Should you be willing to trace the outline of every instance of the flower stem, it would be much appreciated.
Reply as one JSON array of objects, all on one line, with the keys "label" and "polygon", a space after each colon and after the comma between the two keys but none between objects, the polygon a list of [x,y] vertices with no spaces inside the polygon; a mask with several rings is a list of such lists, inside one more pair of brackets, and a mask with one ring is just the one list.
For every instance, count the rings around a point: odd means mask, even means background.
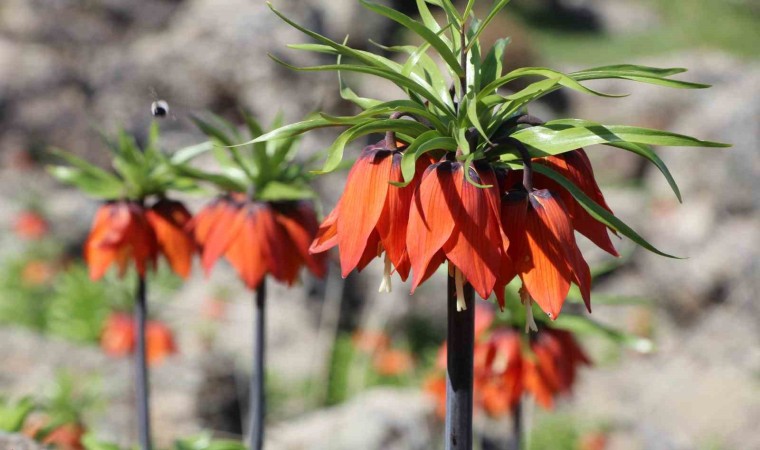
[{"label": "flower stem", "polygon": [[523,424],[523,409],[522,400],[520,400],[515,407],[512,415],[513,435],[511,443],[510,450],[522,450]]},{"label": "flower stem", "polygon": [[263,279],[255,294],[254,311],[254,327],[253,368],[250,386],[249,420],[250,450],[262,450],[264,440],[264,424],[266,399],[265,394],[265,327],[266,279]]},{"label": "flower stem", "polygon": [[447,361],[446,394],[445,450],[471,450],[473,441],[472,428],[473,400],[473,361],[474,339],[474,318],[475,310],[473,302],[474,295],[472,286],[468,283],[464,285],[464,300],[467,307],[464,311],[457,311],[456,285],[455,276],[449,275],[448,280],[447,300],[448,322],[447,340],[448,344]]},{"label": "flower stem", "polygon": [[140,275],[138,279],[137,291],[135,304],[134,317],[137,327],[137,342],[135,356],[135,380],[138,429],[141,450],[152,450],[151,437],[149,399],[149,386],[146,353],[146,326],[147,316],[146,283],[144,276]]}]

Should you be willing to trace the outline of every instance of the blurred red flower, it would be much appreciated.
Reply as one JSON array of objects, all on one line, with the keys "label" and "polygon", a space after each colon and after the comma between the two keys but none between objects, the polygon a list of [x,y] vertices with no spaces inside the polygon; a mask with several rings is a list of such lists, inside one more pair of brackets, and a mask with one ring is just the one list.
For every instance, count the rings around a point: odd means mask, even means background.
[{"label": "blurred red flower", "polygon": [[309,254],[309,245],[316,235],[318,226],[316,215],[309,203],[303,201],[273,203],[245,200],[242,195],[219,197],[197,214],[191,224],[196,241],[202,248],[202,266],[208,274],[218,259],[223,255],[237,271],[240,277],[250,289],[257,289],[266,275],[270,274],[277,280],[291,285],[295,283],[302,266],[306,266],[316,277],[323,277],[327,271],[324,256]]},{"label": "blurred red flower", "polygon": [[49,231],[49,222],[41,215],[34,211],[23,211],[15,218],[14,228],[16,235],[24,239],[33,240],[39,239],[45,236]]},{"label": "blurred red flower", "polygon": [[[476,407],[490,416],[496,417],[511,413],[524,394],[531,394],[542,407],[552,409],[556,397],[570,392],[575,381],[578,366],[592,364],[571,333],[566,331],[545,327],[540,328],[537,333],[528,335],[510,327],[482,328],[477,332],[474,353],[474,400]],[[437,412],[442,416],[445,411],[445,388],[446,344],[441,349],[437,363],[439,371],[426,380],[425,389],[437,399]],[[487,308],[477,308],[476,318],[487,315]],[[490,325],[488,316],[482,318],[482,323]]]},{"label": "blurred red flower", "polygon": [[[136,325],[134,319],[129,315],[122,313],[114,313],[109,316],[101,336],[101,347],[107,355],[115,357],[125,356],[134,353],[136,346]],[[172,331],[161,321],[149,321],[146,325],[146,357],[149,365],[159,364],[168,356],[177,352],[177,348]]]},{"label": "blurred red flower", "polygon": [[409,352],[399,349],[381,349],[375,356],[373,360],[373,366],[376,372],[383,376],[399,376],[410,372],[413,367],[413,360]]},{"label": "blurred red flower", "polygon": [[100,279],[112,264],[118,267],[120,277],[124,275],[129,264],[134,264],[140,276],[145,276],[147,270],[155,267],[159,253],[163,254],[174,271],[182,277],[188,277],[195,248],[191,237],[186,230],[191,215],[180,202],[162,199],[151,207],[147,208],[135,202],[124,200],[106,203],[99,209],[94,219],[92,228],[85,244],[85,258],[90,269],[90,277],[95,280]]}]

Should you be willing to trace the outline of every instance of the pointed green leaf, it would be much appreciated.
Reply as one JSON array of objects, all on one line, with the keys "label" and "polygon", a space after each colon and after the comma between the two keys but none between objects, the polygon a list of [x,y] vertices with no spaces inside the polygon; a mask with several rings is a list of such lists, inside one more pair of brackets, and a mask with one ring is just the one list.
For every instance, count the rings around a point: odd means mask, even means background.
[{"label": "pointed green leaf", "polygon": [[626,224],[595,202],[574,184],[558,173],[550,168],[540,164],[534,164],[533,170],[546,176],[554,180],[567,190],[590,215],[596,220],[627,237],[642,247],[654,253],[671,258],[679,258],[660,251],[649,243]]},{"label": "pointed green leaf", "polygon": [[565,125],[545,125],[523,129],[511,135],[535,150],[531,152],[535,157],[553,155],[597,144],[609,144],[627,142],[639,144],[669,146],[718,147],[729,147],[729,144],[701,140],[687,136],[660,130],[618,125],[605,125],[569,128]]},{"label": "pointed green leaf", "polygon": [[492,8],[489,13],[478,28],[476,33],[470,40],[466,49],[468,52],[476,42],[482,33],[496,16],[511,0],[499,0],[493,3]]},{"label": "pointed green leaf", "polygon": [[365,7],[398,23],[402,26],[419,35],[423,40],[431,45],[440,55],[455,75],[459,76],[463,76],[464,72],[459,62],[457,57],[445,42],[434,32],[421,23],[402,13],[394,9],[364,0],[360,0]]},{"label": "pointed green leaf", "polygon": [[627,95],[609,94],[599,92],[591,89],[581,84],[570,76],[561,72],[546,68],[538,67],[527,67],[514,70],[503,76],[497,79],[482,89],[478,96],[482,98],[493,93],[502,86],[521,77],[534,76],[540,76],[546,78],[559,78],[559,84],[566,87],[582,93],[605,97],[623,97]]},{"label": "pointed green leaf", "polygon": [[566,314],[558,316],[556,320],[551,323],[552,327],[569,331],[579,335],[593,335],[603,337],[642,353],[651,353],[654,349],[654,345],[651,340],[630,334],[600,323],[583,316]]}]

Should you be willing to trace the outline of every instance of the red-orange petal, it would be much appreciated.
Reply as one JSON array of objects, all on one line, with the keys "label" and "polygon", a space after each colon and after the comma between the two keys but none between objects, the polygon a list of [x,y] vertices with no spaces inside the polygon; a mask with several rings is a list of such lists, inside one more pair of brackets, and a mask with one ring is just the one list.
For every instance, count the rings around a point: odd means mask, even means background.
[{"label": "red-orange petal", "polygon": [[456,183],[457,173],[457,167],[449,161],[443,161],[430,166],[423,175],[419,187],[415,192],[412,205],[410,209],[409,222],[407,233],[407,248],[413,272],[413,278],[412,293],[429,274],[428,268],[433,258],[450,238],[455,227],[455,218],[460,216],[462,207]]},{"label": "red-orange petal", "polygon": [[[594,177],[594,173],[589,159],[583,148],[558,155],[536,160],[537,163],[545,164],[555,170],[574,184],[593,200],[609,212],[612,213]],[[566,206],[571,218],[574,229],[588,238],[599,247],[614,256],[619,256],[609,236],[607,227],[592,217],[574,198],[571,194],[552,180],[541,176],[536,177],[537,184],[551,189],[559,194]]]},{"label": "red-orange petal", "polygon": [[306,264],[310,271],[316,276],[320,278],[325,276],[327,269],[325,255],[319,254],[310,254],[309,247],[317,232],[318,224],[314,210],[307,202],[298,202],[297,204],[288,206],[276,215],[277,221],[285,230],[297,253]]},{"label": "red-orange petal", "polygon": [[[459,210],[459,214],[455,218],[455,227],[450,238],[442,248],[448,258],[461,271],[465,278],[482,298],[488,298],[493,290],[499,270],[501,255],[499,248],[502,241],[501,233],[498,220],[495,216],[488,193],[489,189],[478,188],[465,180],[464,169],[460,163],[456,172],[455,183],[462,206]],[[475,169],[470,167],[472,180],[479,183],[482,181]]]},{"label": "red-orange petal", "polygon": [[309,248],[310,253],[315,254],[324,252],[337,245],[337,220],[340,209],[340,201],[325,219],[318,229],[315,237]]},{"label": "red-orange petal", "polygon": [[532,267],[523,271],[519,268],[520,274],[529,293],[542,309],[554,319],[558,316],[568,292],[572,275],[565,247],[571,244],[562,239],[572,239],[572,246],[575,244],[569,217],[564,209],[547,190],[538,190],[529,195],[530,206],[528,210],[526,223],[527,239]]},{"label": "red-orange petal", "polygon": [[337,237],[338,241],[342,274],[344,278],[356,267],[365,251],[368,239],[376,226],[384,206],[389,186],[390,172],[392,161],[391,152],[376,145],[364,149],[349,173],[343,195],[341,199],[341,208],[337,220]]},{"label": "red-orange petal", "polygon": [[192,265],[192,257],[196,247],[192,237],[187,230],[187,226],[192,216],[182,203],[166,199],[162,199],[145,212],[146,218],[155,234],[159,250],[166,258],[174,272],[185,279],[189,276]]},{"label": "red-orange petal", "polygon": [[257,289],[267,272],[267,264],[263,253],[262,232],[258,224],[253,204],[241,207],[235,218],[236,231],[225,253],[225,257],[236,270],[241,278],[248,288],[253,290]]},{"label": "red-orange petal", "polygon": [[206,238],[202,245],[202,256],[201,263],[207,275],[211,270],[218,258],[225,254],[232,241],[236,238],[236,236],[243,224],[244,217],[241,213],[241,208],[235,203],[229,200],[223,200],[219,209],[214,216],[214,222],[207,232]]}]

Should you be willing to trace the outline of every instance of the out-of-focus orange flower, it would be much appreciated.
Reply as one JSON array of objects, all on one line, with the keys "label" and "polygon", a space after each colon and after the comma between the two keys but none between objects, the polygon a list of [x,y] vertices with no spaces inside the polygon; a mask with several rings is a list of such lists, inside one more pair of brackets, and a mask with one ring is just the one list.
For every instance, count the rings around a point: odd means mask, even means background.
[{"label": "out-of-focus orange flower", "polygon": [[378,352],[373,359],[373,367],[378,374],[385,376],[399,376],[410,372],[413,367],[413,361],[411,356],[407,351],[398,349],[385,349]]},{"label": "out-of-focus orange flower", "polygon": [[[107,355],[115,357],[125,356],[134,353],[136,346],[136,325],[133,317],[123,313],[115,313],[108,318],[103,332],[101,336],[101,347]],[[177,352],[177,349],[172,331],[161,321],[149,321],[146,325],[146,357],[149,365],[159,364],[168,356]]]},{"label": "out-of-focus orange flower", "polygon": [[175,342],[172,331],[163,323],[158,321],[149,321],[146,326],[146,356],[149,365],[155,365],[161,363],[167,357],[177,352],[177,348]]},{"label": "out-of-focus orange flower", "polygon": [[134,264],[140,276],[144,276],[149,267],[155,267],[158,251],[156,238],[145,216],[143,207],[135,202],[125,201],[105,203],[98,211],[94,219],[93,226],[85,244],[85,258],[89,266],[91,279],[99,280],[113,263],[118,267],[120,276],[124,275],[130,262]]},{"label": "out-of-focus orange flower", "polygon": [[208,274],[219,257],[224,256],[237,271],[240,277],[250,289],[257,289],[266,275],[270,274],[279,281],[292,285],[298,278],[298,274],[302,266],[306,266],[315,276],[322,277],[326,274],[325,258],[321,255],[309,254],[309,245],[316,234],[318,225],[314,211],[307,202],[270,203],[246,200],[239,195],[218,198],[201,211],[192,222],[196,242],[202,247],[202,265]]},{"label": "out-of-focus orange flower", "polygon": [[[576,378],[577,368],[581,365],[590,365],[590,361],[569,332],[550,328],[542,328],[534,335],[526,335],[513,328],[497,328],[486,334],[480,334],[476,339],[474,354],[474,402],[476,407],[490,416],[496,417],[511,413],[525,393],[532,395],[541,406],[548,409],[552,408],[556,397],[570,392]],[[445,345],[437,362],[439,372],[428,380],[425,387],[437,400],[439,414],[445,413]]]},{"label": "out-of-focus orange flower", "polygon": [[390,341],[389,337],[383,331],[357,330],[352,334],[352,342],[354,347],[358,350],[362,352],[371,354],[389,347]]},{"label": "out-of-focus orange flower", "polygon": [[215,297],[208,297],[203,300],[201,308],[202,315],[206,318],[212,320],[220,320],[224,318],[227,312],[227,302],[222,299]]},{"label": "out-of-focus orange flower", "polygon": [[87,431],[83,425],[73,423],[60,426],[56,428],[45,437],[42,441],[43,444],[52,446],[62,450],[83,450],[84,446],[82,440]]},{"label": "out-of-focus orange flower", "polygon": [[27,262],[22,271],[22,280],[26,285],[37,286],[45,284],[51,281],[55,273],[55,271],[51,265],[45,261],[35,260]]},{"label": "out-of-focus orange flower", "polygon": [[105,327],[101,336],[101,348],[107,355],[115,357],[125,356],[134,352],[136,339],[134,322],[131,316],[123,313],[114,313],[107,318]]},{"label": "out-of-focus orange flower", "polygon": [[24,211],[17,216],[14,225],[15,234],[23,239],[34,240],[44,237],[49,231],[49,225],[46,219],[38,213],[33,211]]},{"label": "out-of-focus orange flower", "polygon": [[[385,252],[385,268],[381,290],[390,291],[390,274],[394,268],[402,280],[406,280],[410,270],[410,263],[407,251],[407,227],[411,202],[420,177],[415,177],[410,184],[404,187],[393,186],[390,182],[402,182],[401,163],[403,143],[399,142],[392,149],[385,140],[364,148],[349,172],[343,195],[334,209],[323,222],[311,247],[313,253],[323,252],[337,245],[339,249],[342,274],[344,278],[354,269],[362,270],[373,259]],[[422,157],[416,162],[419,174],[432,162],[428,157]]]},{"label": "out-of-focus orange flower", "polygon": [[196,248],[192,235],[186,230],[192,217],[190,213],[182,203],[166,199],[162,199],[145,211],[145,216],[155,235],[158,249],[166,258],[175,273],[184,278],[189,275],[192,265],[192,258]]},{"label": "out-of-focus orange flower", "polygon": [[579,450],[605,450],[608,445],[608,437],[605,433],[596,431],[598,432],[591,432],[587,433],[582,436],[578,445]]},{"label": "out-of-focus orange flower", "polygon": [[101,278],[113,263],[118,267],[120,276],[124,275],[129,264],[134,264],[140,276],[144,276],[147,270],[155,268],[159,254],[164,255],[174,271],[182,277],[187,277],[190,271],[195,245],[188,229],[190,214],[182,204],[171,200],[163,199],[147,208],[136,202],[124,200],[106,203],[99,209],[95,217],[91,231],[85,244],[85,258],[89,266],[91,278],[95,280]]},{"label": "out-of-focus orange flower", "polygon": [[87,431],[85,427],[78,423],[70,423],[61,425],[42,435],[42,433],[48,425],[50,419],[45,416],[34,416],[27,420],[23,427],[22,433],[27,436],[33,439],[39,439],[42,444],[51,446],[63,450],[84,450],[82,439]]}]

